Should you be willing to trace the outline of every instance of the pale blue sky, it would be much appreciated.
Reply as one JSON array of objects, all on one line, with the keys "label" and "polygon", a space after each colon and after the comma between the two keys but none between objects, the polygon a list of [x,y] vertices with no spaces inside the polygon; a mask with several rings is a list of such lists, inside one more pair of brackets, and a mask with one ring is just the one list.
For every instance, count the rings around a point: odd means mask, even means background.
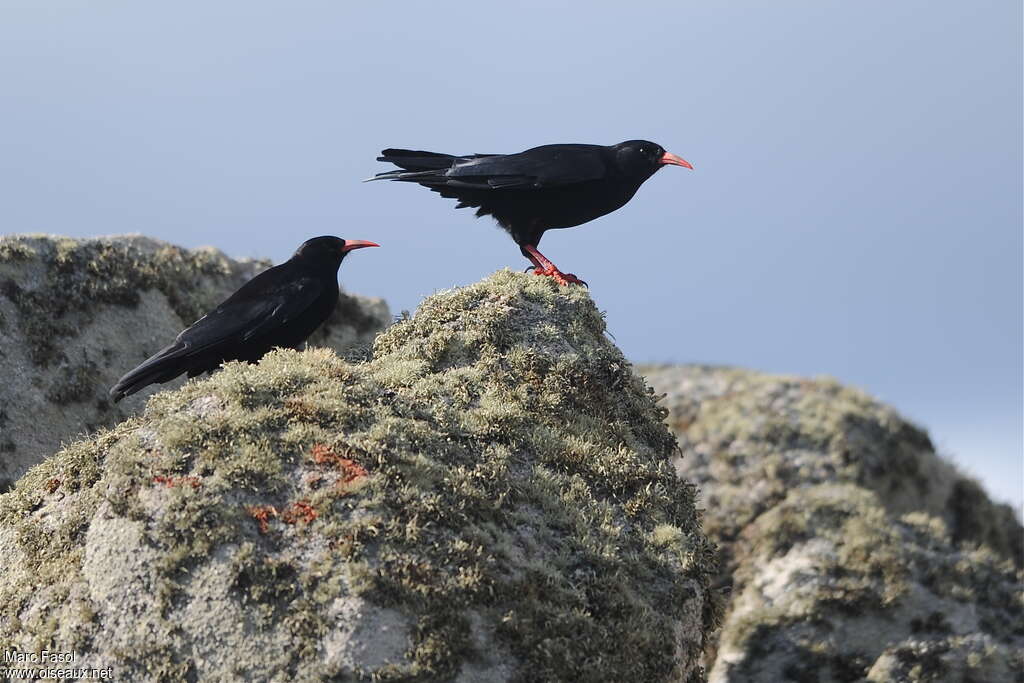
[{"label": "pale blue sky", "polygon": [[0,16],[0,231],[83,235],[141,232],[189,246],[212,244],[235,256],[286,257],[303,238],[326,233],[381,242],[385,249],[356,253],[342,268],[342,284],[356,292],[384,296],[397,312],[437,289],[472,282],[501,267],[527,266],[505,233],[419,187],[358,181],[384,168],[373,159],[383,146],[405,146],[451,152],[510,152],[545,143],[651,139],[694,163],[695,172],[669,167],[650,180],[626,208],[578,229],[547,233],[543,252],[587,280],[617,342],[634,360],[719,363],[808,375],[829,374],[883,398],[929,429],[938,446],[1005,500],[1022,503],[1022,262],[1021,3],[1008,0],[961,2],[900,1],[518,3],[172,2],[1,0]]}]

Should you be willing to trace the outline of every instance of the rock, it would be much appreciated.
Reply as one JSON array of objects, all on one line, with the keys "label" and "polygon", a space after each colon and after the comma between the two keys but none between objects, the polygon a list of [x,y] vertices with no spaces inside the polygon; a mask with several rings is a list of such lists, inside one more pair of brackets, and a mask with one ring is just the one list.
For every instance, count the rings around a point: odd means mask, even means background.
[{"label": "rock", "polygon": [[948,681],[985,682],[994,681],[1021,681],[1022,675],[1021,652],[1009,653],[1006,646],[995,642],[988,636],[977,634],[968,636],[932,640],[910,639],[886,650],[871,668],[867,677],[868,682],[903,681],[933,681],[937,683]]},{"label": "rock", "polygon": [[476,285],[437,294],[377,338],[370,362],[348,363],[326,349],[274,351],[256,365],[231,363],[213,376],[152,397],[143,414],[68,447],[29,471],[0,502],[0,552],[8,568],[0,577],[0,642],[23,651],[76,650],[83,666],[111,666],[124,680],[518,680],[699,681],[699,659],[721,604],[709,586],[717,570],[714,548],[701,531],[693,487],[677,478],[670,461],[676,444],[651,393],[604,334],[604,321],[584,289],[559,287],[548,279],[503,271]]},{"label": "rock", "polygon": [[[140,410],[151,393],[182,384],[185,380],[154,386],[113,405],[106,392],[120,376],[171,341],[178,332],[270,264],[266,261],[232,260],[213,248],[188,250],[140,235],[83,239],[36,235],[0,237],[0,370],[6,381],[0,389],[0,491],[4,491],[28,468],[80,434],[113,424]],[[338,311],[311,342],[343,350],[370,344],[375,333],[390,322],[386,306],[381,300],[343,295]]]},{"label": "rock", "polygon": [[[947,644],[969,638],[982,638],[992,670],[1024,672],[1013,660],[1024,646],[1020,574],[986,548],[968,551],[955,548],[942,522],[923,513],[909,513],[896,519],[889,516],[874,494],[858,486],[825,484],[797,489],[746,529],[740,539],[732,602],[721,636],[710,681],[852,681],[873,674],[878,681],[919,680],[965,680],[946,676],[955,671],[976,669],[968,647],[956,652]],[[925,666],[928,673],[908,678],[890,677],[893,667],[885,661],[905,662],[907,650],[940,651],[948,661]],[[982,677],[986,682],[1015,679]]]},{"label": "rock", "polygon": [[868,396],[827,379],[806,380],[728,368],[668,366],[641,369],[656,391],[663,392],[683,455],[675,461],[680,476],[699,485],[708,535],[721,544],[723,562],[718,584],[730,591],[731,599],[717,644],[713,638],[707,653],[711,681],[875,681],[1016,680],[1024,671],[1019,654],[1024,644],[1022,529],[1009,506],[993,504],[978,485],[936,454],[926,433]]}]

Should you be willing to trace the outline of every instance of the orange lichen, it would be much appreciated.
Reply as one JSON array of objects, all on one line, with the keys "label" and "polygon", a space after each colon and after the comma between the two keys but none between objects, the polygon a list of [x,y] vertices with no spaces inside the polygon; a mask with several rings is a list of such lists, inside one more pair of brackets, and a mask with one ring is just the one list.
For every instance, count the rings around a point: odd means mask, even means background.
[{"label": "orange lichen", "polygon": [[152,480],[154,484],[163,484],[168,487],[172,487],[176,485],[187,484],[193,488],[197,488],[202,484],[198,477],[190,475],[178,476],[155,475]]},{"label": "orange lichen", "polygon": [[339,463],[344,473],[343,478],[343,483],[349,483],[355,480],[368,475],[367,470],[352,460],[343,458],[339,459]]},{"label": "orange lichen", "polygon": [[323,465],[333,465],[341,471],[341,483],[346,484],[368,475],[368,471],[356,462],[350,458],[344,457],[338,454],[329,447],[323,444],[316,444],[312,447],[311,456],[316,464]]},{"label": "orange lichen", "polygon": [[51,478],[45,482],[44,487],[48,493],[52,493],[61,485],[61,481],[56,478]]},{"label": "orange lichen", "polygon": [[278,511],[273,505],[251,505],[246,507],[246,512],[258,522],[259,530],[261,534],[267,533],[269,528],[269,518],[278,516]]},{"label": "orange lichen", "polygon": [[319,444],[314,444],[311,450],[311,456],[315,463],[320,465],[336,463],[339,456],[328,446],[317,443]]},{"label": "orange lichen", "polygon": [[314,508],[307,502],[301,500],[293,503],[281,513],[281,517],[284,522],[290,524],[294,524],[302,521],[308,524],[317,518],[318,514]]}]

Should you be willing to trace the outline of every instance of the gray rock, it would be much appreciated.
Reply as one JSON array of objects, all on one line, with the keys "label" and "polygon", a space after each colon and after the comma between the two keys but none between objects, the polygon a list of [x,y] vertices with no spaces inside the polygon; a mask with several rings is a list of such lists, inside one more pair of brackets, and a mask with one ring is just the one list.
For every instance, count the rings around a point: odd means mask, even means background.
[{"label": "gray rock", "polygon": [[656,391],[662,392],[683,454],[676,462],[678,474],[700,486],[707,533],[721,545],[723,562],[718,584],[728,591],[730,602],[718,640],[711,639],[707,654],[711,681],[874,681],[1017,680],[1022,671],[1020,653],[1024,640],[1022,528],[1009,506],[994,504],[977,484],[936,454],[926,433],[865,394],[824,378],[812,380],[705,366],[665,366],[640,369]]},{"label": "gray rock", "polygon": [[[796,490],[744,530],[736,550],[739,565],[733,579],[733,597],[720,639],[710,681],[859,680],[866,675],[876,681],[966,680],[951,673],[981,671],[972,653],[981,648],[988,663],[983,669],[1023,673],[1019,657],[1024,640],[1021,574],[986,548],[968,551],[955,548],[941,520],[916,511],[895,519],[887,513],[875,495],[858,486],[825,484]],[[943,654],[922,673],[906,678],[894,674],[894,663],[906,663],[904,653],[914,651],[923,663],[929,650]],[[992,647],[950,647],[949,642],[965,644],[975,637]],[[984,677],[975,680],[1014,681],[1015,677]]]},{"label": "gray rock", "polygon": [[604,321],[584,289],[559,287],[548,279],[504,271],[476,285],[437,294],[377,338],[370,362],[348,363],[326,349],[272,352],[257,365],[231,363],[213,376],[152,397],[143,414],[68,447],[32,469],[0,501],[0,552],[8,566],[0,577],[0,644],[25,651],[76,650],[87,666],[111,666],[123,680],[457,680],[697,681],[707,634],[719,616],[719,601],[709,585],[718,568],[713,549],[701,531],[693,487],[677,479],[670,460],[676,444],[653,397],[604,333]]},{"label": "gray rock", "polygon": [[[124,373],[171,341],[184,326],[191,323],[270,263],[263,261],[234,261],[213,248],[189,250],[138,235],[80,239],[40,235],[0,236],[0,373],[6,380],[0,391],[0,491],[6,490],[27,468],[54,452],[60,445],[101,426],[109,426],[140,410],[154,392],[181,385],[185,379],[147,389],[115,405],[108,400],[107,390]],[[375,334],[390,322],[386,305],[381,300],[343,295],[338,311],[310,343],[345,350],[370,345]]]},{"label": "gray rock", "polygon": [[1020,650],[1012,651],[1005,645],[986,635],[974,634],[965,636],[933,639],[911,638],[887,649],[870,669],[867,678],[871,683],[894,681],[941,683],[948,681],[978,682],[1019,681],[1024,677],[1024,655]]}]

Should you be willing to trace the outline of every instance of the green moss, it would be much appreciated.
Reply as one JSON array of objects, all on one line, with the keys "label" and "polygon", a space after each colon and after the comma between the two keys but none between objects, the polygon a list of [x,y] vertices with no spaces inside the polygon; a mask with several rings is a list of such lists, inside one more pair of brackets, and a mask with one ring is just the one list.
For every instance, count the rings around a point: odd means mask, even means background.
[{"label": "green moss", "polygon": [[[404,660],[361,671],[364,676],[408,680],[449,679],[478,653],[469,614],[483,615],[522,680],[665,680],[692,669],[721,606],[708,587],[716,569],[713,547],[701,532],[693,487],[678,481],[669,462],[676,446],[651,395],[604,333],[604,321],[586,292],[530,276],[502,271],[485,282],[427,298],[415,316],[398,323],[378,337],[371,362],[350,364],[323,350],[272,352],[259,365],[230,364],[212,378],[153,396],[144,417],[72,447],[31,471],[0,504],[0,529],[32,523],[31,509],[56,505],[44,483],[54,476],[81,490],[81,499],[68,506],[66,529],[57,548],[52,536],[29,530],[16,543],[35,573],[17,573],[0,583],[0,602],[14,600],[23,619],[0,637],[19,640],[42,633],[29,608],[35,589],[74,586],[84,572],[80,560],[59,551],[78,546],[102,504],[118,519],[138,521],[158,560],[145,565],[157,578],[161,616],[139,653],[121,652],[122,665],[137,672],[160,660],[165,679],[185,666],[188,620],[179,613],[204,588],[190,580],[224,557],[231,572],[229,600],[241,606],[257,634],[287,626],[288,648],[267,647],[262,666],[300,678],[334,623],[325,616],[338,601],[357,599],[413,617]],[[62,629],[101,630],[110,605],[92,605],[92,622],[63,612]],[[175,653],[166,662],[153,641]],[[691,633],[680,643],[679,624]]]}]

